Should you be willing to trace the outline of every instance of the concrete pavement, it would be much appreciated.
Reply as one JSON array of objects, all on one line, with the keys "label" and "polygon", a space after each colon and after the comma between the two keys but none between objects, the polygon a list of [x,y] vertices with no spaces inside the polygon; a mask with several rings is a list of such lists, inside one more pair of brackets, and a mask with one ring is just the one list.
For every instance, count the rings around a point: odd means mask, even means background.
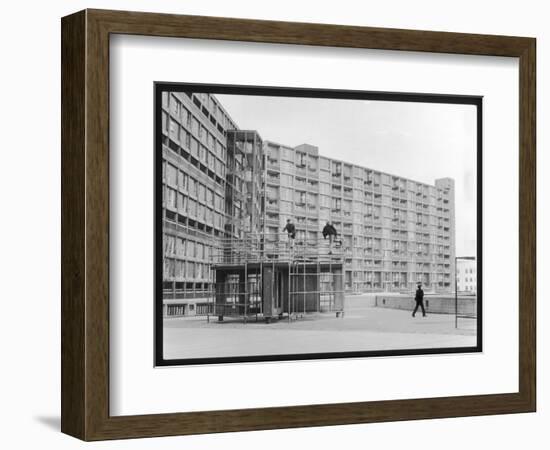
[{"label": "concrete pavement", "polygon": [[290,322],[285,319],[268,323],[250,321],[245,325],[242,321],[228,318],[220,324],[215,317],[208,323],[204,317],[164,319],[164,358],[173,359],[268,355],[332,352],[396,350],[405,349],[467,347],[476,345],[476,321],[471,319],[459,319],[459,328],[455,329],[454,315],[431,314],[424,318],[419,314],[413,319],[409,311],[387,309],[372,307],[364,296],[348,296],[346,300],[346,313],[344,318],[336,318],[334,314],[312,314]]}]

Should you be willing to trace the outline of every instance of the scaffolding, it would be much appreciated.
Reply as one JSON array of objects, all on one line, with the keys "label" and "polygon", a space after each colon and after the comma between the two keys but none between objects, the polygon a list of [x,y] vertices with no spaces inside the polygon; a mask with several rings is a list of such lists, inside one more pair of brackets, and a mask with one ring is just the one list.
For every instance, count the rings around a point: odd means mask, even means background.
[{"label": "scaffolding", "polygon": [[341,241],[334,242],[320,238],[320,230],[308,230],[307,219],[303,238],[300,231],[297,239],[291,239],[286,233],[268,232],[266,216],[270,200],[267,195],[267,172],[261,136],[256,132],[249,130],[227,130],[227,162],[225,207],[227,219],[224,238],[216,238],[214,248],[210,255],[210,266],[213,280],[211,284],[208,320],[212,314],[220,320],[228,316],[242,318],[245,322],[252,318],[269,320],[286,317],[290,320],[304,317],[308,313],[334,312],[338,318],[344,315],[344,250]]},{"label": "scaffolding", "polygon": [[344,289],[343,250],[341,241],[331,242],[323,239],[291,239],[284,233],[245,233],[242,238],[230,238],[222,239],[212,254],[211,266],[214,278],[214,287],[211,292],[212,312],[221,322],[224,317],[241,317],[245,322],[253,318],[257,321],[261,318],[268,322],[275,318],[281,319],[285,317],[290,321],[305,317],[309,313],[335,313],[337,317],[344,317]]}]

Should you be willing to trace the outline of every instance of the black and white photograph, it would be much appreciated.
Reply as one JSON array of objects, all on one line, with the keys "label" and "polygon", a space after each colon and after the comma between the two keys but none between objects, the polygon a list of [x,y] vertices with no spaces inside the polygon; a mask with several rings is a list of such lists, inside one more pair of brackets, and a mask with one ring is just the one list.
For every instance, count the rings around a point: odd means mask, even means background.
[{"label": "black and white photograph", "polygon": [[476,352],[482,351],[481,226],[482,97],[450,95],[187,84],[155,83],[155,341],[156,366],[218,363]]}]

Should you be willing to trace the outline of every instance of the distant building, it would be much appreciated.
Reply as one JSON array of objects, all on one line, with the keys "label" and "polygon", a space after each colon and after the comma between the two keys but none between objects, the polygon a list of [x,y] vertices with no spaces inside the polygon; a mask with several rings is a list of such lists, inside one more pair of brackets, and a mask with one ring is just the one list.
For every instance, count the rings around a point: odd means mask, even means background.
[{"label": "distant building", "polygon": [[477,292],[477,262],[475,257],[471,256],[467,257],[461,257],[457,258],[457,292],[464,292],[476,294]]},{"label": "distant building", "polygon": [[426,290],[449,292],[454,289],[455,234],[454,181],[449,178],[438,179],[431,185],[322,156],[317,147],[305,144],[294,147],[263,140],[257,132],[241,130],[213,94],[165,92],[162,97],[163,231],[164,261],[163,291],[165,316],[195,314],[206,305],[191,300],[204,298],[212,287],[211,252],[223,239],[238,239],[245,233],[280,233],[287,218],[293,218],[297,231],[296,239],[319,237],[325,222],[331,220],[341,238],[344,249],[344,285],[347,292],[413,290],[417,281],[422,281]]}]

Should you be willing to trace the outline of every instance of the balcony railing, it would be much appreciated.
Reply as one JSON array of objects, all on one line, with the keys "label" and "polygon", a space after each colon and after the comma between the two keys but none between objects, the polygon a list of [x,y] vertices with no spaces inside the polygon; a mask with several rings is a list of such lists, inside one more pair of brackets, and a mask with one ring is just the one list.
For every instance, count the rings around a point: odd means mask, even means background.
[{"label": "balcony railing", "polygon": [[246,263],[275,262],[338,263],[342,263],[344,252],[341,239],[335,239],[331,247],[329,239],[317,238],[300,238],[290,239],[286,233],[248,233],[242,238],[232,238],[219,240],[216,247],[211,251],[211,263],[223,265],[232,264],[240,265]]}]

